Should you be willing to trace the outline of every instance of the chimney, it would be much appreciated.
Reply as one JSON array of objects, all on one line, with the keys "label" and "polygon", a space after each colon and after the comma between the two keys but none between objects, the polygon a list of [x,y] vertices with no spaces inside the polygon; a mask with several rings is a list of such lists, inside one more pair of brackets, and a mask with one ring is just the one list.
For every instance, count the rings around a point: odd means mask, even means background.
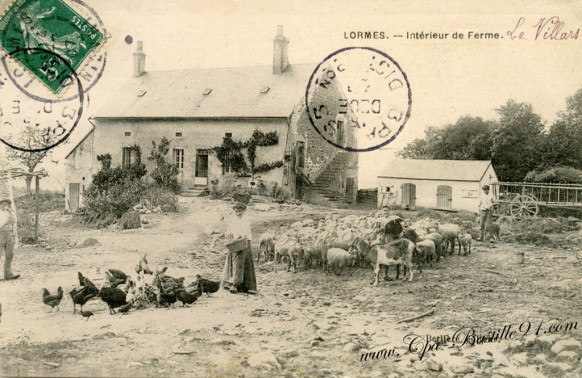
[{"label": "chimney", "polygon": [[285,70],[289,64],[288,59],[288,47],[289,41],[283,34],[283,26],[278,24],[277,29],[277,34],[274,39],[273,70],[273,74],[280,74],[285,71]]},{"label": "chimney", "polygon": [[137,45],[137,49],[135,53],[134,51],[134,77],[138,77],[142,75],[145,71],[145,54],[143,51],[143,42],[138,40]]}]

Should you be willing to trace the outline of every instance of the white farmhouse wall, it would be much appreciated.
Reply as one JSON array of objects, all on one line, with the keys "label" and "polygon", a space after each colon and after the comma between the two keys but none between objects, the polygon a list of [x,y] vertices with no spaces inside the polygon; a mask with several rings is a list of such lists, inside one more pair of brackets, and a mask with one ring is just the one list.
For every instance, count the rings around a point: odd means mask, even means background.
[{"label": "white farmhouse wall", "polygon": [[378,206],[381,206],[382,192],[385,192],[385,187],[391,187],[391,192],[395,192],[396,196],[396,205],[400,207],[402,192],[401,186],[406,183],[416,184],[416,207],[431,208],[436,208],[437,204],[437,187],[440,185],[449,185],[452,189],[452,210],[464,210],[474,212],[478,212],[480,190],[481,184],[476,181],[455,181],[433,180],[411,179],[392,178],[378,177],[379,187]]}]

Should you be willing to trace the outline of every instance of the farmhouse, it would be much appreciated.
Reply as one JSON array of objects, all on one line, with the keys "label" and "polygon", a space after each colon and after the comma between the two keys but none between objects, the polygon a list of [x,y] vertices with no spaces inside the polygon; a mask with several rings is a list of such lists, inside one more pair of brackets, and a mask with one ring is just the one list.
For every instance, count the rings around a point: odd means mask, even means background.
[{"label": "farmhouse", "polygon": [[[114,94],[107,104],[89,119],[94,127],[87,135],[66,157],[66,209],[73,210],[82,205],[84,192],[91,182],[92,177],[101,167],[96,156],[108,153],[112,155],[112,166],[127,166],[137,162],[136,145],[141,149],[141,159],[150,173],[154,164],[146,159],[152,149],[152,141],[158,143],[164,136],[171,141],[169,157],[179,168],[179,181],[183,189],[202,188],[209,186],[213,180],[222,180],[227,175],[236,179],[242,185],[250,187],[262,181],[268,189],[276,185],[290,197],[321,203],[342,203],[355,201],[357,189],[358,154],[346,152],[333,146],[322,138],[311,125],[303,100],[308,81],[315,68],[315,64],[288,64],[288,41],[279,25],[274,41],[273,64],[264,66],[149,72],[145,71],[145,55],[142,42],[138,42],[134,58],[134,76]],[[238,151],[226,149],[219,157],[214,147],[226,146],[225,138],[239,144],[248,142],[254,135],[264,143],[257,143],[254,162],[249,160],[246,146]],[[351,143],[355,137],[345,125],[344,119],[337,118],[337,143],[341,145]],[[240,167],[241,153],[245,157],[244,168]]]},{"label": "farmhouse", "polygon": [[490,161],[458,160],[430,160],[398,159],[391,162],[378,178],[378,206],[390,205],[413,210],[417,207],[430,208],[446,210],[463,210],[478,212],[478,207],[483,185],[498,181],[497,176]]}]

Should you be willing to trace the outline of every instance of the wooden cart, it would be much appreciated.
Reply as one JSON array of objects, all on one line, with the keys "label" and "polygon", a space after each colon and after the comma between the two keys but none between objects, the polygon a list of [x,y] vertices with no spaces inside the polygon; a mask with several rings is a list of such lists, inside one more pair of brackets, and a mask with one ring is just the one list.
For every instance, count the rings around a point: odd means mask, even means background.
[{"label": "wooden cart", "polygon": [[525,183],[503,182],[498,182],[490,184],[497,204],[495,214],[502,223],[504,220],[511,221],[518,219],[532,217],[536,217],[541,207],[566,208],[577,208],[582,209],[582,185],[578,184]]}]

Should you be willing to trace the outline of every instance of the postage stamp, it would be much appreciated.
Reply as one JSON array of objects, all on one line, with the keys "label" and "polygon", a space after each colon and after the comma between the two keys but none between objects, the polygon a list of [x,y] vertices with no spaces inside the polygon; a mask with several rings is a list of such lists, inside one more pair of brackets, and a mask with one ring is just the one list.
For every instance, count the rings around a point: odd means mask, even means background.
[{"label": "postage stamp", "polygon": [[308,83],[305,99],[310,121],[317,132],[329,143],[343,150],[354,152],[362,152],[375,150],[388,144],[401,132],[411,114],[412,96],[409,80],[397,62],[382,51],[368,47],[347,47],[334,52],[327,57],[317,66]]},{"label": "postage stamp", "polygon": [[[68,5],[60,0],[41,1],[37,0],[16,0],[0,19],[0,43],[3,49],[10,54],[54,93],[59,93],[71,78],[72,72],[77,70],[81,64],[85,61],[104,39],[104,34]],[[51,58],[47,59],[42,50],[51,52],[62,59]],[[26,53],[11,54],[17,51]]]},{"label": "postage stamp", "polygon": [[54,148],[67,140],[80,121],[83,113],[85,97],[82,83],[78,75],[72,68],[66,59],[47,50],[38,48],[16,50],[9,55],[16,58],[28,55],[37,57],[39,62],[54,62],[63,68],[61,72],[70,76],[75,82],[76,95],[73,99],[65,102],[39,101],[32,99],[15,85],[8,85],[7,74],[0,71],[0,142],[13,149],[28,152],[38,152]]}]

